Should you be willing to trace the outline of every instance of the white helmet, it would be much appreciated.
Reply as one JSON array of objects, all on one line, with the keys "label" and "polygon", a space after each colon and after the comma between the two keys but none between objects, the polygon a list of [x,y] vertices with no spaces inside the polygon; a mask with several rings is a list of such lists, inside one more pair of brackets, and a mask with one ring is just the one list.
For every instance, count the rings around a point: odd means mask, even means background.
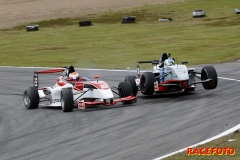
[{"label": "white helmet", "polygon": [[164,62],[164,66],[170,66],[174,65],[174,60],[170,58],[168,60],[167,58]]},{"label": "white helmet", "polygon": [[73,72],[69,74],[69,79],[73,81],[78,81],[80,79],[80,75],[76,72]]}]

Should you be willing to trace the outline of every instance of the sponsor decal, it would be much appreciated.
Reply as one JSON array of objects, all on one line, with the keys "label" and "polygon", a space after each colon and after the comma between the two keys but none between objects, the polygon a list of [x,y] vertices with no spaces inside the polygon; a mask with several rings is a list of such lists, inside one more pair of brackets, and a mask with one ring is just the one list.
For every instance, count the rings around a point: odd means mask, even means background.
[{"label": "sponsor decal", "polygon": [[163,75],[159,77],[161,77],[160,81],[161,80],[160,82],[164,82],[165,80],[165,68],[162,68],[162,72],[161,75]]},{"label": "sponsor decal", "polygon": [[187,148],[187,155],[198,156],[208,156],[217,155],[221,156],[224,155],[228,155],[232,156],[235,155],[236,152],[234,148],[230,148],[227,147],[223,148]]},{"label": "sponsor decal", "polygon": [[101,89],[108,89],[110,87],[106,84],[99,85],[101,86]]},{"label": "sponsor decal", "polygon": [[158,82],[154,82],[154,87],[155,91],[158,91]]},{"label": "sponsor decal", "polygon": [[140,79],[135,79],[136,84],[140,84]]},{"label": "sponsor decal", "polygon": [[61,99],[52,99],[52,103],[62,102],[61,101]]},{"label": "sponsor decal", "polygon": [[[105,89],[105,90],[110,88],[107,83],[104,82],[98,82],[98,83],[95,83],[90,85],[94,85],[93,87],[98,88],[98,89]],[[84,86],[84,88],[87,88]],[[86,85],[86,84],[85,84]],[[94,89],[94,88],[93,89]]]},{"label": "sponsor decal", "polygon": [[82,100],[78,102],[78,108],[81,109],[85,109],[85,105],[84,100]]}]

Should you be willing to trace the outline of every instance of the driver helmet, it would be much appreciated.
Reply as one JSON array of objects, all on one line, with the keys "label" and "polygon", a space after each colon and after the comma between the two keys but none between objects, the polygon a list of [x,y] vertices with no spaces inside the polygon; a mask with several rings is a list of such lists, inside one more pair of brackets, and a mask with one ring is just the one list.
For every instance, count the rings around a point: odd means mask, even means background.
[{"label": "driver helmet", "polygon": [[174,65],[174,60],[172,59],[168,59],[164,61],[164,66],[170,66]]},{"label": "driver helmet", "polygon": [[73,72],[69,74],[69,79],[73,81],[78,81],[80,79],[80,75],[76,72]]}]

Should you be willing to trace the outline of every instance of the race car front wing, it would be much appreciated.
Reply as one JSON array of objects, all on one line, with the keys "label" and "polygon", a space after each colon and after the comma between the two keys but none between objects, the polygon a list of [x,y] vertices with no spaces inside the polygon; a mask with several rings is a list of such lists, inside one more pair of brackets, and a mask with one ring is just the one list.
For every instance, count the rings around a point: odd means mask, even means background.
[{"label": "race car front wing", "polygon": [[112,102],[110,101],[111,102],[99,101],[86,101],[82,100],[78,101],[78,108],[81,109],[86,109],[84,108],[91,107],[93,105],[101,105],[108,106],[112,106],[119,102],[124,102],[129,101],[131,103],[136,103],[137,101],[137,100],[136,96],[129,96],[127,97],[121,98],[113,100]]}]

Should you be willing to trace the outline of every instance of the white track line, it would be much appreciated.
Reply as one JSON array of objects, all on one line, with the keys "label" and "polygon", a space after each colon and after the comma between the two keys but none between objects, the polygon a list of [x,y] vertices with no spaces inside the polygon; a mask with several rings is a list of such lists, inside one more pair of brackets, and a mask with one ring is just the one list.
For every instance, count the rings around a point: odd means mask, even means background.
[{"label": "white track line", "polygon": [[228,78],[220,77],[217,78],[227,80],[236,81],[240,82],[240,80]]},{"label": "white track line", "polygon": [[238,124],[238,125],[224,132],[221,132],[223,133],[217,135],[213,137],[198,143],[188,147],[182,149],[171,153],[155,159],[153,160],[160,160],[176,154],[179,153],[183,152],[187,150],[187,148],[193,148],[200,145],[205,144],[209,142],[222,137],[234,132],[235,131],[240,129],[240,124]]}]

